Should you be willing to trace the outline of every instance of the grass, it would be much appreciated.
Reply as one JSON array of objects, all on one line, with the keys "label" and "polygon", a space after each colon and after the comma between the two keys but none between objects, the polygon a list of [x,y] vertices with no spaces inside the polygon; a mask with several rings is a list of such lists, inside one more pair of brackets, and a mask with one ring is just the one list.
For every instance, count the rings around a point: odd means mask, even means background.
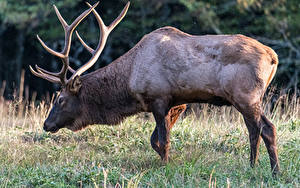
[{"label": "grass", "polygon": [[270,168],[269,159],[263,142],[260,148],[259,164],[255,168],[251,168],[249,164],[249,155],[250,151],[247,130],[241,115],[235,109],[228,107],[213,107],[203,104],[199,113],[199,107],[178,121],[172,130],[171,139],[170,162],[164,165],[151,147],[149,139],[156,124],[150,114],[141,114],[128,118],[118,126],[95,125],[74,133],[64,128],[55,134],[47,133],[42,130],[42,124],[48,112],[48,107],[43,102],[36,106],[32,104],[24,106],[25,114],[20,114],[17,110],[21,106],[20,102],[10,101],[0,101],[0,187],[300,187],[300,100],[294,98],[288,101],[278,102],[274,112],[266,114],[276,126],[278,134],[278,148],[281,167],[281,175],[276,179],[272,178]]}]

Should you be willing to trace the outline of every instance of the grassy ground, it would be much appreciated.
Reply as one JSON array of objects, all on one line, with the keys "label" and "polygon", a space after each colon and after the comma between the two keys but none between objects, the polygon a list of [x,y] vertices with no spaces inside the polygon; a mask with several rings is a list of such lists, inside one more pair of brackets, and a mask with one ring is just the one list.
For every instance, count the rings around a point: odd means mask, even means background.
[{"label": "grassy ground", "polygon": [[149,139],[155,124],[150,114],[141,114],[128,118],[122,124],[115,126],[95,125],[78,132],[74,133],[64,129],[55,134],[45,133],[42,129],[42,123],[47,114],[47,109],[43,103],[38,106],[26,109],[25,115],[18,115],[17,110],[18,103],[0,103],[0,187],[300,187],[300,108],[299,101],[293,100],[283,108],[279,108],[271,115],[267,115],[276,126],[278,131],[278,147],[281,166],[281,176],[274,180],[271,175],[268,155],[262,142],[260,150],[260,163],[253,169],[249,167],[249,150],[248,133],[241,116],[235,109],[228,107],[213,107],[203,106],[201,112],[192,113],[179,120],[172,130],[171,141],[170,162],[166,165],[161,162],[158,156],[151,147]]}]

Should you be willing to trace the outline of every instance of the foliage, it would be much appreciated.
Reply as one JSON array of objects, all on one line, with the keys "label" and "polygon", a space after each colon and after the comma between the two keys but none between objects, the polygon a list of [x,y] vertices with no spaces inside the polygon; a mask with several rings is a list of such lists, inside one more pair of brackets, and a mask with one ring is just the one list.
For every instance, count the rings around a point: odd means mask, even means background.
[{"label": "foliage", "polygon": [[56,1],[34,0],[21,0],[17,1],[5,0],[0,2],[0,15],[1,21],[3,25],[12,25],[21,30],[27,29],[30,33],[30,29],[37,27],[40,22],[44,20],[51,12],[51,3],[55,4],[59,8],[67,7],[71,8],[78,4],[79,0],[75,1],[71,0],[60,1]]},{"label": "foliage", "polygon": [[[257,39],[275,50],[279,56],[279,66],[274,83],[287,90],[291,88],[295,91],[299,90],[300,71],[300,39],[299,35],[300,23],[299,4],[298,0],[276,0],[272,1],[254,0],[165,0],[132,0],[128,13],[120,25],[114,30],[109,38],[104,51],[98,63],[94,66],[94,70],[106,65],[123,54],[131,48],[146,34],[160,27],[171,25],[189,33],[198,35],[209,34],[244,34]],[[77,16],[87,8],[84,2],[77,0],[65,0],[61,1],[55,0],[48,1],[42,0],[22,0],[18,1],[2,0],[0,5],[0,87],[3,80],[7,81],[5,96],[11,94],[14,88],[18,89],[20,77],[19,76],[22,69],[26,70],[25,84],[29,86],[31,91],[37,90],[39,94],[43,94],[47,91],[55,89],[51,84],[32,76],[28,70],[28,65],[36,63],[47,69],[55,70],[59,68],[57,60],[42,49],[35,37],[37,33],[51,47],[57,50],[61,49],[63,45],[64,33],[51,5],[55,4],[69,24]],[[127,0],[112,0],[110,1],[101,1],[97,9],[107,25],[119,14]],[[98,40],[98,29],[93,16],[90,16],[79,26],[78,30],[84,38],[91,46],[95,46]],[[90,56],[74,37],[71,52],[71,64],[75,69],[84,63]],[[97,1],[91,0],[92,5]]]}]

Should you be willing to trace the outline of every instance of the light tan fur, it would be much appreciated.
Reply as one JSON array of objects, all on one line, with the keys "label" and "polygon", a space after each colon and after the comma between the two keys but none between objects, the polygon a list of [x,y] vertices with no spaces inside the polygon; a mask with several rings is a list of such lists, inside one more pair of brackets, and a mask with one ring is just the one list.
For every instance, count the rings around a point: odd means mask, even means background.
[{"label": "light tan fur", "polygon": [[208,100],[214,96],[219,96],[234,104],[246,101],[252,104],[256,103],[260,99],[275,73],[278,62],[276,53],[270,48],[251,38],[240,35],[215,35],[195,36],[184,33],[173,27],[163,27],[145,36],[135,47],[139,49],[130,61],[132,65],[131,73],[129,83],[130,88],[133,93],[156,97],[158,96],[169,95],[177,97],[180,103],[195,100]]}]

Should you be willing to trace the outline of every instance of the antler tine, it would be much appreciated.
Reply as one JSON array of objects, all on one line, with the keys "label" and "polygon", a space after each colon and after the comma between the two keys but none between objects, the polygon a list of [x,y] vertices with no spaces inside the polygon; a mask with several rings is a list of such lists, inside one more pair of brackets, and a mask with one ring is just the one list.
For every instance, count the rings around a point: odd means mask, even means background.
[{"label": "antler tine", "polygon": [[[107,29],[107,27],[104,23],[101,17],[96,10],[93,10],[93,14],[94,14],[96,18],[101,31],[106,31]],[[86,3],[90,8],[91,6],[87,1]]]},{"label": "antler tine", "polygon": [[53,50],[46,45],[40,38],[37,34],[37,38],[41,44],[47,51],[53,55],[57,56],[58,57],[63,58],[66,57],[62,54]]},{"label": "antler tine", "polygon": [[75,73],[76,71],[69,66],[68,69],[71,73]]},{"label": "antler tine", "polygon": [[38,77],[42,78],[54,83],[60,84],[61,82],[59,78],[49,75],[47,75],[42,72],[38,70],[38,72],[34,71],[34,69],[29,65],[30,70],[32,73],[33,74]]},{"label": "antler tine", "polygon": [[[58,73],[56,73],[50,72],[44,69],[39,67],[40,66],[35,65],[35,68],[40,72],[44,72],[42,73],[47,74],[57,77],[59,76]],[[75,70],[73,69],[69,66],[68,69],[71,73],[75,73]]]},{"label": "antler tine", "polygon": [[127,12],[130,5],[130,2],[128,2],[125,7],[124,7],[122,11],[116,19],[108,26],[109,32],[113,30],[119,22],[123,19]]},{"label": "antler tine", "polygon": [[66,32],[66,30],[68,27],[68,25],[64,19],[61,15],[59,11],[55,5],[53,5],[54,9],[56,14],[64,29]]},{"label": "antler tine", "polygon": [[35,67],[38,72],[43,72],[41,73],[46,74],[56,77],[60,76],[57,74],[59,73],[56,73],[50,72],[44,69],[39,67],[40,66],[35,65]]},{"label": "antler tine", "polygon": [[[93,55],[90,60],[76,71],[69,80],[71,80],[75,78],[76,76],[80,76],[81,74],[87,70],[92,66],[93,66],[99,57],[104,48],[106,41],[109,35],[109,34],[124,17],[127,12],[128,8],[129,8],[130,2],[128,2],[118,17],[111,23],[109,27],[107,27],[104,23],[102,19],[95,9],[92,10],[92,11],[95,16],[97,21],[100,28],[100,37],[98,45],[96,49],[97,50],[94,50],[87,45],[82,39],[76,31],[76,33],[80,41],[83,45],[89,52],[93,54]],[[86,4],[90,7],[92,6],[88,3]]]},{"label": "antler tine", "polygon": [[80,36],[78,32],[76,30],[75,32],[79,40],[84,47],[92,54],[94,53],[94,49],[93,49],[86,44]]}]

